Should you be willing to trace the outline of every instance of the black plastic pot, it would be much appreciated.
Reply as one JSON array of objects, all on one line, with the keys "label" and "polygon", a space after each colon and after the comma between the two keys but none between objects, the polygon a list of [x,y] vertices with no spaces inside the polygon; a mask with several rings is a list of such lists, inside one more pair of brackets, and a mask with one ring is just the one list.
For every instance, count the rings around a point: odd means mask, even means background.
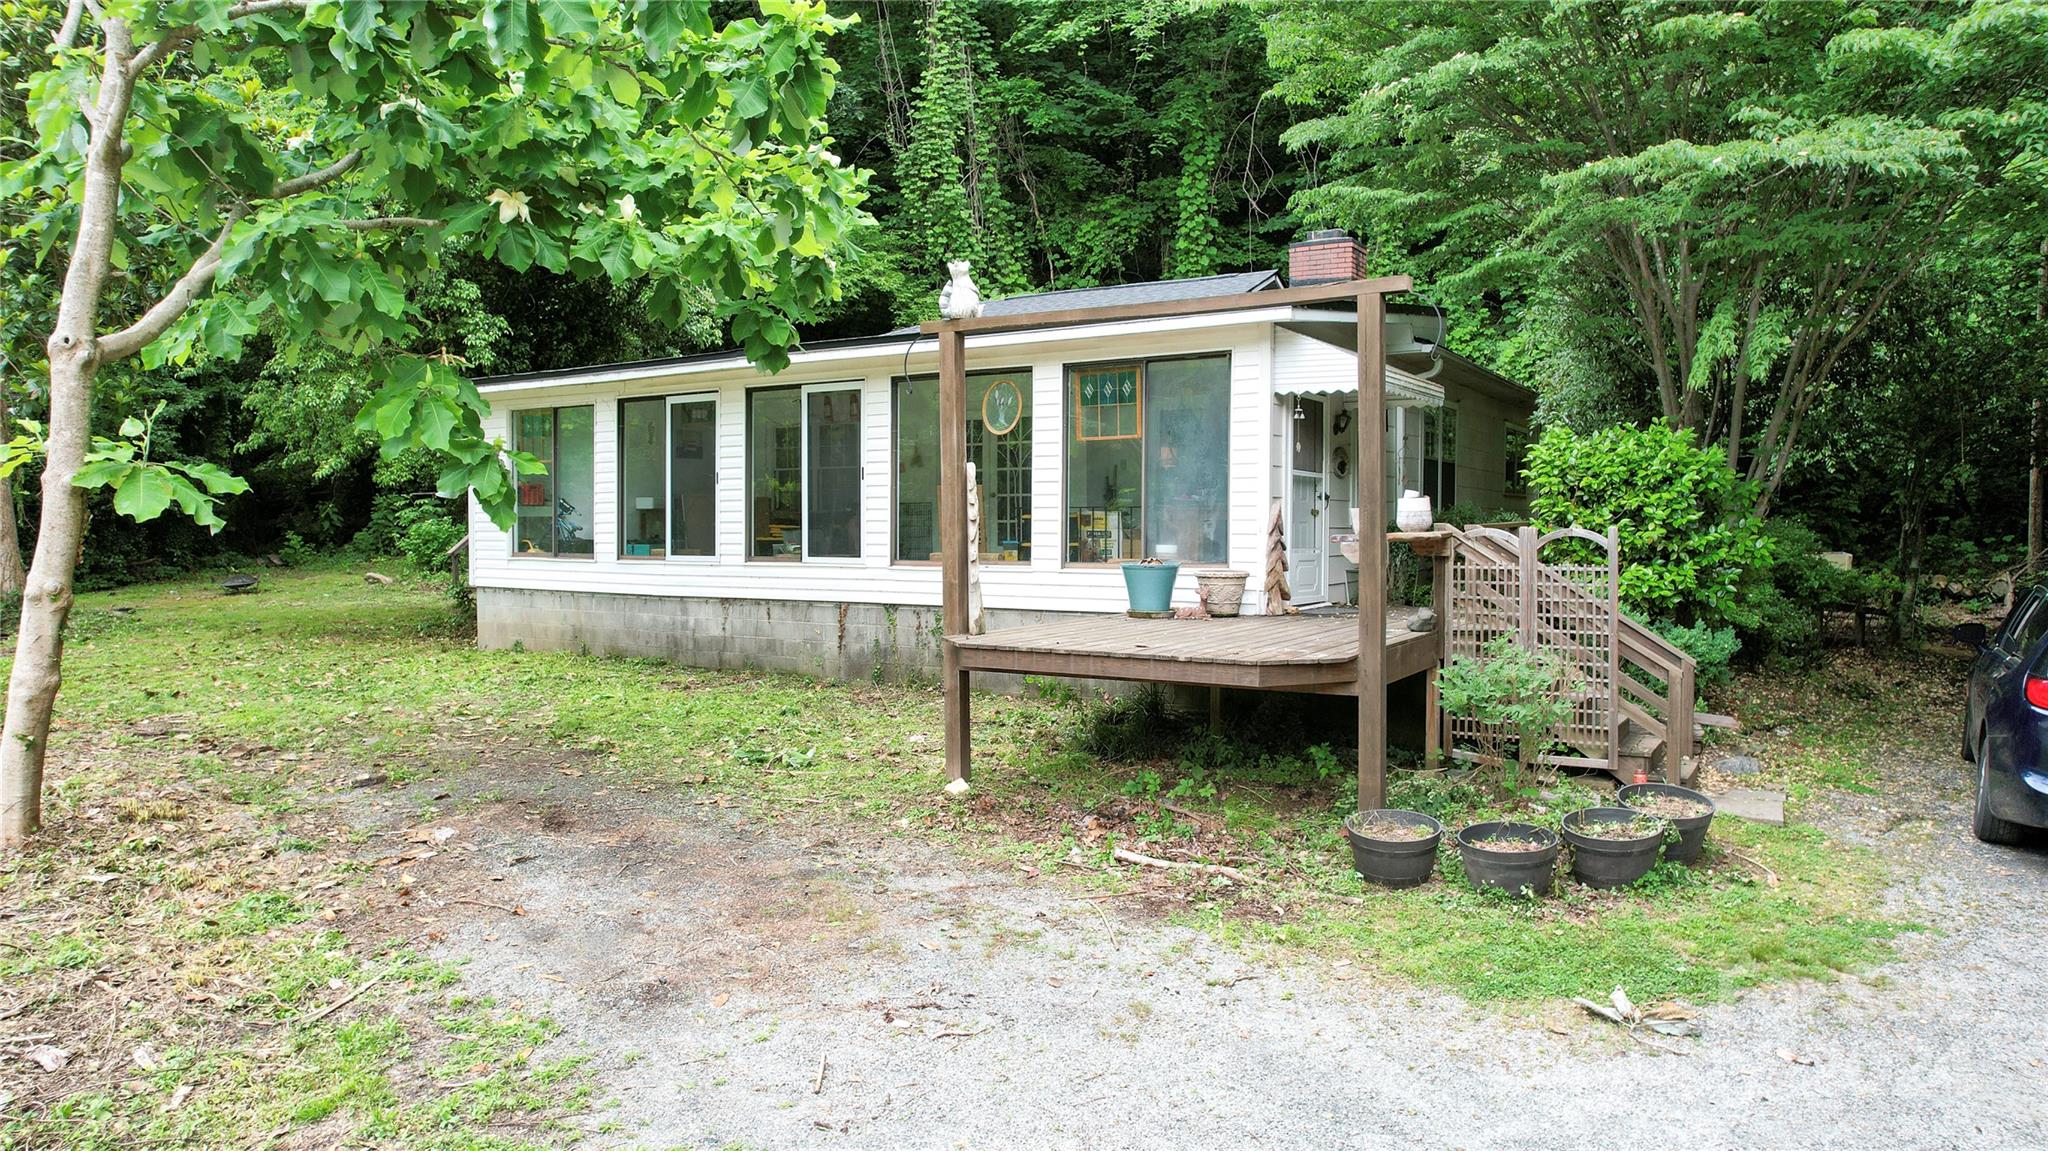
[{"label": "black plastic pot", "polygon": [[1689,865],[1698,859],[1710,824],[1717,809],[1709,797],[1697,791],[1668,783],[1644,783],[1625,786],[1618,791],[1618,800],[1625,806],[1632,806],[1629,799],[1638,795],[1667,795],[1704,804],[1708,808],[1705,815],[1667,820],[1679,834],[1679,842],[1666,844],[1664,855],[1669,859]]},{"label": "black plastic pot", "polygon": [[1656,816],[1657,830],[1651,834],[1629,839],[1604,839],[1584,834],[1585,825],[1625,823],[1645,817],[1645,813],[1622,807],[1597,807],[1572,812],[1562,820],[1561,835],[1573,848],[1572,873],[1581,882],[1593,888],[1613,888],[1625,886],[1638,880],[1656,864],[1669,823]]},{"label": "black plastic pot", "polygon": [[[1533,825],[1499,820],[1470,825],[1460,830],[1456,838],[1464,871],[1475,888],[1491,888],[1518,895],[1523,894],[1539,895],[1549,891],[1553,883],[1555,863],[1562,847],[1555,832]],[[1548,845],[1536,851],[1508,851],[1488,849],[1488,841],[1538,839]]]},{"label": "black plastic pot", "polygon": [[[1352,850],[1355,870],[1367,881],[1391,888],[1410,888],[1426,883],[1432,871],[1443,832],[1442,824],[1426,814],[1400,809],[1378,809],[1356,813],[1345,820],[1345,828]],[[1375,838],[1359,833],[1355,825],[1368,820],[1389,822],[1409,827],[1426,827],[1430,833],[1422,838],[1396,840]]]}]

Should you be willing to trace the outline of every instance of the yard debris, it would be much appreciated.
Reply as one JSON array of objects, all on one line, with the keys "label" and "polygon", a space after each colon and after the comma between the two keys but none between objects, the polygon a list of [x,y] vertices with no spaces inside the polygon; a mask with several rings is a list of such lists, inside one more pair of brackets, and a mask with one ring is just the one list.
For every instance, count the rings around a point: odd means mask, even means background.
[{"label": "yard debris", "polygon": [[21,1057],[37,1065],[46,1073],[53,1073],[65,1067],[70,1060],[71,1054],[68,1050],[44,1043],[38,1043],[17,1052]]},{"label": "yard debris", "polygon": [[1191,870],[1223,877],[1239,883],[1248,884],[1252,882],[1250,877],[1237,869],[1224,865],[1185,861],[1166,860],[1118,847],[1113,850],[1112,855],[1117,860],[1138,865],[1169,869]]},{"label": "yard debris", "polygon": [[1659,1050],[1680,1053],[1675,1049],[1650,1042],[1638,1032],[1646,1030],[1662,1036],[1679,1037],[1697,1036],[1702,1033],[1694,1010],[1682,1003],[1666,1002],[1643,1008],[1635,1005],[1622,987],[1616,986],[1610,996],[1609,1003],[1604,1004],[1585,998],[1574,998],[1573,1002],[1588,1012],[1624,1027],[1632,1037]]},{"label": "yard debris", "polygon": [[1802,1066],[1816,1066],[1816,1060],[1812,1057],[1796,1053],[1788,1049],[1780,1049],[1777,1052],[1778,1057],[1791,1064]]},{"label": "yard debris", "polygon": [[381,772],[368,772],[354,776],[349,780],[348,785],[351,789],[358,789],[376,786],[388,782],[388,774]]},{"label": "yard debris", "polygon": [[153,1048],[148,1043],[135,1048],[131,1054],[132,1060],[138,1068],[146,1072],[154,1072],[162,1068],[162,1061]]},{"label": "yard debris", "polygon": [[374,571],[365,571],[363,578],[367,584],[382,586],[387,586],[397,583],[393,577]]}]

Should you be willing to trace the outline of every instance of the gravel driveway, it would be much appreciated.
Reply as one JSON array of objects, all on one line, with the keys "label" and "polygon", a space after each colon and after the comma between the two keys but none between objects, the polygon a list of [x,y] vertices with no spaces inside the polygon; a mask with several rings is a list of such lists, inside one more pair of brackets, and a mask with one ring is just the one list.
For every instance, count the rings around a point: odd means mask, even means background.
[{"label": "gravel driveway", "polygon": [[524,909],[524,915],[444,903],[440,956],[466,963],[466,984],[560,1021],[559,1053],[589,1050],[601,1105],[577,1119],[594,1146],[887,1147],[1660,1147],[1682,1128],[1687,1148],[2048,1147],[2048,1046],[2042,1040],[2039,992],[2047,972],[2048,853],[1982,847],[1968,837],[1964,768],[1954,761],[1898,765],[1902,799],[1824,804],[1809,814],[1842,835],[1921,855],[1893,910],[1941,929],[1905,938],[1899,961],[1866,976],[1755,991],[1703,1011],[1704,1036],[1663,1055],[1568,1007],[1499,1013],[1442,993],[1393,985],[1335,959],[1250,957],[1114,898],[1083,898],[1055,880],[960,862],[944,850],[872,832],[809,844],[707,802],[610,791],[599,783],[486,775],[503,798],[448,820],[475,850],[428,881],[428,902],[466,895]]}]

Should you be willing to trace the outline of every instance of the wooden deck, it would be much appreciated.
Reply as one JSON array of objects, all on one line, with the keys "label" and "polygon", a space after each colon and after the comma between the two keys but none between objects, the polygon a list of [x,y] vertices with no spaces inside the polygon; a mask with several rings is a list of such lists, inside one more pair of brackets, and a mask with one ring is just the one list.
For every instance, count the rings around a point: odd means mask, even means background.
[{"label": "wooden deck", "polygon": [[[1198,619],[1135,619],[1122,615],[1090,616],[947,638],[956,650],[961,672],[998,672],[1336,694],[1357,695],[1359,628],[1355,613]],[[1410,631],[1413,609],[1393,609],[1387,613],[1384,683],[1436,667],[1441,649],[1441,633]]]}]

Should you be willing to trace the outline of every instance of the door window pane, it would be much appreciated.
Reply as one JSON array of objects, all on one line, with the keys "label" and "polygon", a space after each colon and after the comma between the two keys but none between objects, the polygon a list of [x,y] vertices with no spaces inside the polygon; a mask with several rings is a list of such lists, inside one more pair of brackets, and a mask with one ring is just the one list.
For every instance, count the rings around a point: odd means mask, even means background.
[{"label": "door window pane", "polygon": [[665,397],[627,400],[621,404],[620,432],[621,472],[620,495],[620,549],[624,557],[660,557],[666,555],[667,533],[665,487],[667,462]]},{"label": "door window pane", "polygon": [[670,554],[681,556],[712,556],[716,554],[716,404],[712,399],[672,401],[669,408]]},{"label": "door window pane", "polygon": [[587,406],[532,410],[513,413],[515,449],[536,455],[548,471],[542,475],[522,477],[517,485],[514,552],[524,555],[589,556],[593,554],[592,507],[594,499],[594,408]]},{"label": "door window pane", "polygon": [[[990,561],[1029,561],[1030,555],[1031,497],[1030,372],[1020,369],[970,374],[966,380],[968,460],[975,463],[981,491],[981,558]],[[937,376],[922,376],[895,383],[896,538],[894,558],[899,561],[939,560],[938,507],[939,462]]]},{"label": "door window pane", "polygon": [[1145,472],[1144,479],[1144,538],[1148,555],[1185,562],[1221,562],[1227,558],[1228,450],[1230,371],[1227,356],[1149,362],[1144,415]]},{"label": "door window pane", "polygon": [[758,559],[795,560],[802,558],[802,457],[801,392],[795,388],[756,390],[749,394],[748,447],[750,557]]},{"label": "door window pane", "polygon": [[860,554],[861,469],[860,398],[858,390],[832,390],[808,392],[806,400],[806,448],[808,459],[804,477],[807,487],[806,506],[809,556],[824,558],[857,558]]}]

